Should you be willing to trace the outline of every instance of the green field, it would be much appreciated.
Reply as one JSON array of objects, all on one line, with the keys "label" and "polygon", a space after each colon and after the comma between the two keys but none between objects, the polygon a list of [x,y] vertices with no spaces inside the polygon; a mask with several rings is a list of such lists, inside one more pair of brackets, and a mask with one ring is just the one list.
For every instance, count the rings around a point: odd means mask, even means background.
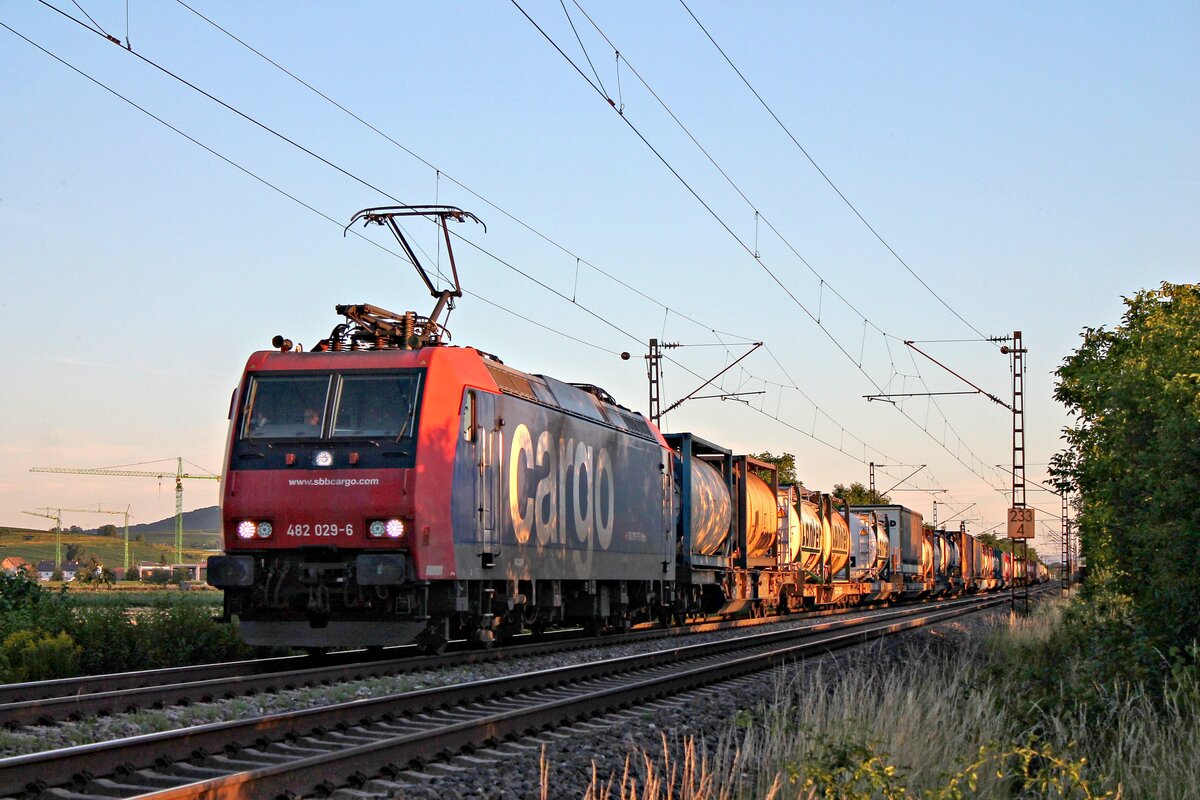
[{"label": "green field", "polygon": [[191,583],[186,591],[173,584],[169,584],[159,587],[136,582],[119,582],[111,586],[98,589],[90,586],[85,588],[76,583],[63,583],[47,582],[42,585],[51,591],[56,591],[61,587],[65,587],[69,596],[82,608],[113,607],[126,609],[182,605],[189,606],[221,606],[224,592],[205,585]]},{"label": "green field", "polygon": [[[42,560],[53,560],[55,552],[54,535],[47,531],[0,527],[0,559],[11,556],[18,556],[35,563]],[[82,560],[94,555],[100,563],[111,568],[123,566],[123,539],[118,529],[118,536],[112,537],[64,532],[62,539],[65,557],[67,544],[77,544],[83,551]],[[131,534],[130,557],[132,565],[141,561],[174,563],[174,532],[167,531],[142,534],[143,542],[135,541]],[[183,536],[183,559],[185,563],[202,562],[221,548],[220,533],[184,531]]]}]

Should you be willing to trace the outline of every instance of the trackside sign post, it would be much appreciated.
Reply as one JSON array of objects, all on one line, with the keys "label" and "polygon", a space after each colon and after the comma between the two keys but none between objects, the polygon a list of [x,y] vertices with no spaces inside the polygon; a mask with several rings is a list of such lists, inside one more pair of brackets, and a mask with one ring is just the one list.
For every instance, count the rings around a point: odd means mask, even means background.
[{"label": "trackside sign post", "polygon": [[1035,512],[1033,508],[1025,507],[1014,507],[1008,509],[1008,538],[1012,540],[1029,540],[1034,538],[1034,530]]}]

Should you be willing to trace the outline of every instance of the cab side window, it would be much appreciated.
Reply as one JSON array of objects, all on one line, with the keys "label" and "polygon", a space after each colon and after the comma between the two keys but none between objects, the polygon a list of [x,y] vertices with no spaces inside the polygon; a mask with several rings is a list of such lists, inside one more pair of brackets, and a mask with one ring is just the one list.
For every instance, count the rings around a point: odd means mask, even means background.
[{"label": "cab side window", "polygon": [[476,428],[475,393],[473,390],[467,390],[464,395],[462,414],[462,436],[465,441],[474,441]]}]

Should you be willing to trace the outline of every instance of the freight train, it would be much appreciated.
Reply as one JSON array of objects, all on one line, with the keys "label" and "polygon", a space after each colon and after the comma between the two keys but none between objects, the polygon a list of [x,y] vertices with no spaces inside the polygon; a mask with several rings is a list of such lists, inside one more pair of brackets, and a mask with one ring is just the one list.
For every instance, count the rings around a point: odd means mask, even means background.
[{"label": "freight train", "polygon": [[474,218],[456,208],[429,206],[369,209],[354,218],[391,227],[438,302],[432,315],[397,314],[369,305],[337,306],[345,320],[308,352],[277,335],[274,350],[253,353],[231,400],[221,505],[225,554],[208,559],[208,581],[224,591],[224,619],[238,618],[241,635],[250,643],[316,648],[414,643],[437,652],[454,636],[488,645],[522,630],[579,624],[594,630],[622,630],[642,620],[680,620],[698,615],[785,613],[811,607],[982,591],[1045,578],[1045,569],[989,547],[964,532],[932,530],[916,512],[899,505],[851,507],[830,495],[779,485],[777,467],[688,433],[667,434],[596,386],[522,372],[481,350],[447,344],[440,317],[461,293],[455,267],[453,289],[435,289],[398,226],[397,217],[422,215],[437,221],[450,248],[447,222]]}]

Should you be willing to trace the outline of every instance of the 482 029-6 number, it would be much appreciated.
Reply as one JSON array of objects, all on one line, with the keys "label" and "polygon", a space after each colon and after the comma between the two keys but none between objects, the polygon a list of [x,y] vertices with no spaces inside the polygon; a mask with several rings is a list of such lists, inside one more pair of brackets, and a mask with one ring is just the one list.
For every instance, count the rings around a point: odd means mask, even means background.
[{"label": "482 029-6 number", "polygon": [[293,524],[289,526],[286,532],[288,536],[299,537],[336,537],[340,536],[351,537],[353,533],[353,525],[349,523],[342,525],[327,523],[320,523],[316,524]]}]

